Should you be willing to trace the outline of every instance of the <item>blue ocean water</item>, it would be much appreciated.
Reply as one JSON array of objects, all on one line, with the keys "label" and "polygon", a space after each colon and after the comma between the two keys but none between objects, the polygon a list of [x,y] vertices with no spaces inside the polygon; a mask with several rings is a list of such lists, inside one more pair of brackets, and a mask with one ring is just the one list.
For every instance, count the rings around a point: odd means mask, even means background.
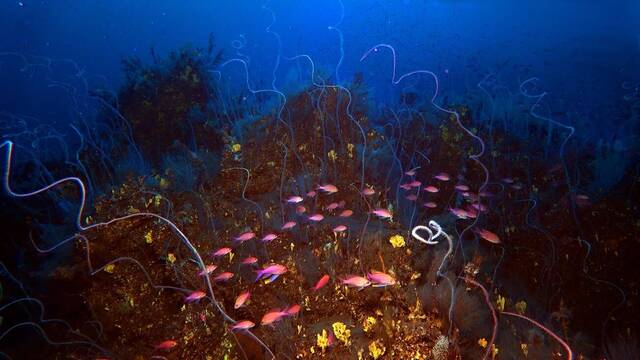
[{"label": "blue ocean water", "polygon": [[[634,277],[640,225],[637,220],[640,171],[640,3],[636,1],[352,1],[28,1],[3,0],[0,6],[0,132],[4,162],[0,295],[0,355],[9,358],[315,358],[464,359],[555,358],[632,359],[638,357],[638,284]],[[266,282],[254,280],[258,268],[275,272]],[[244,290],[252,294],[247,305],[234,306]],[[23,336],[37,345],[24,347]]]}]

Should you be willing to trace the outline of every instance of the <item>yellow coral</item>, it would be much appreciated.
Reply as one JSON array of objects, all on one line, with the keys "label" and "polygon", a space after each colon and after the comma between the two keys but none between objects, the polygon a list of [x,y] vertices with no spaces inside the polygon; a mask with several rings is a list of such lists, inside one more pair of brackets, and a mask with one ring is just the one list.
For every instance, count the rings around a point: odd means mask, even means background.
[{"label": "yellow coral", "polygon": [[176,256],[172,253],[168,253],[167,258],[167,259],[172,265],[176,260]]},{"label": "yellow coral", "polygon": [[506,299],[500,295],[498,295],[498,297],[496,301],[497,309],[500,311],[504,311],[505,303]]},{"label": "yellow coral", "polygon": [[366,318],[363,324],[363,330],[366,332],[370,331],[376,324],[377,322],[375,318],[371,316],[370,316]]},{"label": "yellow coral", "polygon": [[389,241],[394,248],[398,248],[406,246],[405,245],[405,241],[403,236],[398,234],[391,237],[390,237]]},{"label": "yellow coral", "polygon": [[344,323],[340,322],[337,322],[332,324],[333,331],[337,339],[346,345],[349,345],[351,332],[350,331]]},{"label": "yellow coral", "polygon": [[494,359],[497,355],[499,351],[498,347],[493,344],[491,348],[492,359],[493,357]]},{"label": "yellow coral", "polygon": [[348,143],[347,146],[348,154],[349,158],[353,158],[354,156],[353,152],[355,147],[355,145],[351,143]]},{"label": "yellow coral", "polygon": [[145,241],[147,244],[151,244],[153,242],[152,231],[153,230],[149,230],[145,235]]},{"label": "yellow coral", "polygon": [[337,155],[336,151],[332,149],[327,154],[328,158],[332,161],[338,160],[337,159]]},{"label": "yellow coral", "polygon": [[327,332],[325,329],[323,329],[321,334],[317,334],[317,345],[324,353],[325,348],[329,346],[329,340]]},{"label": "yellow coral", "polygon": [[521,343],[521,349],[525,357],[528,357],[528,345],[525,343]]},{"label": "yellow coral", "polygon": [[485,338],[481,338],[478,340],[478,344],[483,348],[486,348],[488,344],[487,340]]},{"label": "yellow coral", "polygon": [[113,264],[108,264],[104,267],[104,271],[111,274],[112,273],[113,273],[115,269],[115,265]]},{"label": "yellow coral", "polygon": [[515,306],[516,312],[522,315],[526,312],[527,304],[525,301],[520,301],[515,304]]},{"label": "yellow coral", "polygon": [[231,152],[233,153],[237,153],[241,151],[241,144],[237,143],[236,143],[231,146]]},{"label": "yellow coral", "polygon": [[375,360],[379,358],[384,355],[386,349],[380,340],[376,340],[376,341],[370,343],[368,347],[369,353],[371,357]]}]

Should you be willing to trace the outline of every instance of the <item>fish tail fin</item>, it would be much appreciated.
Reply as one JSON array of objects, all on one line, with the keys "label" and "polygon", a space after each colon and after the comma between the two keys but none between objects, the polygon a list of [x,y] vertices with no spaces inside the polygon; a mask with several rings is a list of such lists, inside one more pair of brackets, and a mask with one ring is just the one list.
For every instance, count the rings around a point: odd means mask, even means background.
[{"label": "fish tail fin", "polygon": [[265,273],[261,270],[260,270],[256,272],[257,275],[255,281],[256,282],[260,280],[264,274]]}]

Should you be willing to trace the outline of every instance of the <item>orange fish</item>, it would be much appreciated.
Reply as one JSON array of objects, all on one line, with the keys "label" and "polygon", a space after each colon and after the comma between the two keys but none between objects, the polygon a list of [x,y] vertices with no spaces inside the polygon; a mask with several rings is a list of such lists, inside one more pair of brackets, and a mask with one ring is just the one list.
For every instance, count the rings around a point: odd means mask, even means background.
[{"label": "orange fish", "polygon": [[392,219],[392,214],[386,209],[379,208],[371,212],[373,214],[383,219]]},{"label": "orange fish", "polygon": [[264,242],[269,242],[275,240],[279,236],[273,233],[268,233],[270,234],[267,234],[260,240]]},{"label": "orange fish", "polygon": [[362,190],[361,194],[365,196],[371,196],[375,194],[375,190],[367,187]]},{"label": "orange fish", "polygon": [[212,255],[213,257],[217,257],[222,256],[229,254],[232,250],[232,249],[227,247],[223,247],[215,251]]},{"label": "orange fish", "polygon": [[251,256],[248,257],[242,260],[242,264],[249,265],[257,263],[258,258]]},{"label": "orange fish", "polygon": [[284,310],[286,311],[283,311],[289,315],[289,316],[293,316],[297,315],[300,311],[301,310],[301,306],[297,304],[295,304]]},{"label": "orange fish", "polygon": [[234,275],[233,273],[229,272],[224,272],[213,278],[214,282],[218,282],[227,281],[233,277]]},{"label": "orange fish", "polygon": [[350,275],[343,279],[342,280],[342,284],[351,287],[356,287],[360,289],[361,290],[370,285],[371,285],[370,281],[368,279],[361,276],[354,275]]},{"label": "orange fish", "polygon": [[273,309],[268,312],[262,317],[261,321],[261,325],[271,325],[276,322],[281,320],[288,315],[288,313],[284,311],[280,311],[279,309]]},{"label": "orange fish", "polygon": [[287,267],[283,265],[279,264],[272,264],[265,267],[261,270],[257,271],[257,276],[255,281],[257,281],[264,277],[266,277],[270,276],[271,281],[275,281],[275,279],[279,276],[287,272]]},{"label": "orange fish", "polygon": [[243,320],[235,323],[231,328],[232,331],[245,331],[250,329],[254,327],[255,325],[256,324],[251,321],[247,320]]},{"label": "orange fish", "polygon": [[390,275],[385,273],[373,270],[368,274],[367,273],[367,278],[373,285],[371,286],[377,287],[381,287],[394,285],[396,282],[394,278]]},{"label": "orange fish", "polygon": [[424,206],[428,208],[436,208],[437,206],[438,205],[434,202],[428,202],[424,203]]},{"label": "orange fish", "polygon": [[255,233],[251,232],[245,232],[241,234],[234,238],[235,241],[244,242],[252,239],[256,237]]},{"label": "orange fish", "polygon": [[323,220],[324,218],[325,217],[321,214],[314,214],[310,216],[309,215],[308,220],[315,222],[319,222]]},{"label": "orange fish", "polygon": [[424,191],[431,193],[435,193],[439,192],[439,189],[437,187],[430,185],[426,187],[425,186]]},{"label": "orange fish", "polygon": [[501,243],[500,239],[497,234],[485,229],[475,229],[475,232],[482,238],[492,243],[497,244]]},{"label": "orange fish", "polygon": [[198,301],[206,296],[206,293],[200,290],[192,292],[183,300],[187,303],[197,302]]},{"label": "orange fish", "polygon": [[173,340],[166,340],[156,345],[155,348],[157,350],[168,350],[177,346],[177,342]]},{"label": "orange fish", "polygon": [[416,174],[416,170],[420,168],[421,167],[417,167],[415,168],[414,168],[410,170],[405,172],[406,175],[409,176],[415,176]]},{"label": "orange fish", "polygon": [[314,291],[317,291],[326,285],[330,279],[329,275],[325,274],[319,279],[313,288]]},{"label": "orange fish", "polygon": [[343,225],[339,225],[331,229],[336,233],[343,232],[347,230],[347,226]]},{"label": "orange fish", "polygon": [[205,266],[205,270],[200,271],[198,274],[199,276],[203,276],[208,275],[215,271],[217,269],[217,265],[211,264]]},{"label": "orange fish", "polygon": [[303,201],[303,198],[300,196],[290,196],[286,201],[286,202],[291,204],[295,204],[299,203]]},{"label": "orange fish", "polygon": [[318,185],[317,190],[320,190],[328,194],[332,194],[338,192],[338,188],[335,185],[331,184],[325,184],[320,186],[319,187]]},{"label": "orange fish", "polygon": [[297,225],[297,223],[293,221],[289,221],[282,225],[281,230],[286,230],[291,229]]},{"label": "orange fish", "polygon": [[243,306],[245,303],[250,297],[250,292],[248,291],[244,291],[236,298],[234,306],[234,309],[237,309]]}]

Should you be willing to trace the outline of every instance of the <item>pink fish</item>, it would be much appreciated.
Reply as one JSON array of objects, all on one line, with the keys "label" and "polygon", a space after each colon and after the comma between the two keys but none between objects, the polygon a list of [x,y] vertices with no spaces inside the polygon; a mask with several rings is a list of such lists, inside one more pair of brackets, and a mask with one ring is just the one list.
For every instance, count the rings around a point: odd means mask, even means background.
[{"label": "pink fish", "polygon": [[244,242],[252,239],[255,238],[256,234],[252,232],[244,232],[233,239],[236,241]]},{"label": "pink fish", "polygon": [[291,229],[297,225],[298,224],[294,221],[289,221],[282,225],[281,230],[287,230]]},{"label": "pink fish", "polygon": [[399,185],[399,187],[405,190],[410,190],[411,188],[411,187],[409,183],[407,183]]},{"label": "pink fish", "polygon": [[587,195],[579,194],[575,196],[575,202],[577,206],[581,207],[585,207],[590,205],[591,203],[588,196]]},{"label": "pink fish", "polygon": [[461,195],[468,200],[472,201],[476,201],[480,198],[474,193],[470,192],[462,192]]},{"label": "pink fish", "polygon": [[470,188],[466,185],[462,184],[459,184],[455,186],[455,189],[459,191],[468,191],[469,189]]},{"label": "pink fish", "polygon": [[249,299],[251,295],[249,291],[243,291],[236,299],[234,305],[234,309],[237,309],[243,306],[248,299]]},{"label": "pink fish", "polygon": [[464,209],[456,208],[450,208],[449,211],[455,216],[461,219],[468,219],[469,217],[467,213]]},{"label": "pink fish", "polygon": [[224,272],[213,278],[214,282],[224,282],[230,280],[234,275],[233,273],[229,272]]},{"label": "pink fish", "polygon": [[434,202],[428,202],[424,203],[424,205],[427,209],[428,208],[432,209],[437,207],[437,204]]},{"label": "pink fish", "polygon": [[338,192],[338,188],[335,185],[331,184],[323,184],[325,185],[318,186],[317,189],[318,190],[322,191],[328,194],[332,194]]},{"label": "pink fish", "polygon": [[438,193],[439,191],[440,190],[436,187],[431,185],[424,187],[424,190],[430,193]]},{"label": "pink fish", "polygon": [[330,211],[337,209],[339,207],[339,203],[337,202],[333,202],[325,207],[325,210]]},{"label": "pink fish", "polygon": [[262,237],[261,241],[264,242],[270,242],[278,238],[278,235],[277,235],[273,233],[269,233]]},{"label": "pink fish", "polygon": [[414,168],[410,170],[405,172],[405,175],[410,176],[415,176],[416,174],[416,170],[420,168],[421,167],[417,167],[415,168]]},{"label": "pink fish", "polygon": [[347,230],[347,226],[343,225],[339,225],[331,229],[334,231],[332,232],[338,233],[343,232]]},{"label": "pink fish", "polygon": [[307,191],[306,196],[310,198],[314,198],[317,194],[316,191],[311,190],[311,191],[308,192]]},{"label": "pink fish", "polygon": [[478,212],[474,207],[470,206],[467,206],[465,207],[466,215],[468,218],[477,218],[478,214]]},{"label": "pink fish", "polygon": [[522,190],[523,186],[523,185],[519,183],[516,183],[511,185],[511,188],[515,190]]},{"label": "pink fish", "polygon": [[250,256],[242,260],[242,264],[249,265],[251,265],[257,263],[257,258],[252,256]]},{"label": "pink fish", "polygon": [[361,290],[370,285],[371,285],[370,281],[366,278],[361,276],[354,275],[350,275],[345,278],[341,280],[342,284],[351,287],[356,287],[360,289]]},{"label": "pink fish", "polygon": [[162,342],[156,345],[155,344],[155,349],[158,350],[168,350],[174,348],[176,345],[177,347],[177,342],[173,340],[166,340]]},{"label": "pink fish", "polygon": [[434,176],[435,179],[442,181],[449,181],[450,179],[450,178],[449,174],[445,173],[446,172],[442,172]]},{"label": "pink fish", "polygon": [[198,290],[199,291],[194,291],[192,292],[184,299],[185,303],[189,303],[196,302],[205,297],[206,295],[206,293],[202,291]]},{"label": "pink fish", "polygon": [[416,201],[418,197],[418,196],[414,194],[409,194],[411,195],[407,195],[405,198],[410,201]]},{"label": "pink fish", "polygon": [[324,218],[325,217],[321,214],[315,214],[308,217],[308,220],[315,222],[319,222],[323,220]]},{"label": "pink fish", "polygon": [[305,213],[307,210],[305,206],[300,205],[296,207],[296,213],[299,215]]},{"label": "pink fish", "polygon": [[247,320],[243,320],[235,323],[231,328],[232,331],[245,331],[250,329],[254,327],[255,325],[256,324],[251,321]]},{"label": "pink fish", "polygon": [[411,182],[408,185],[412,188],[420,187],[423,184],[419,181],[415,180]]},{"label": "pink fish", "polygon": [[271,325],[276,322],[281,320],[285,317],[288,316],[288,312],[282,311],[278,309],[273,309],[268,312],[262,317],[261,321],[261,325]]},{"label": "pink fish", "polygon": [[383,219],[392,219],[392,215],[387,209],[379,208],[371,212],[373,214]]},{"label": "pink fish", "polygon": [[297,204],[303,201],[303,199],[301,196],[297,196],[297,195],[295,196],[291,196],[288,198],[287,198],[286,202],[290,204]]},{"label": "pink fish", "polygon": [[218,257],[223,256],[229,254],[232,250],[232,249],[227,247],[223,247],[215,251],[212,255],[214,257]]},{"label": "pink fish", "polygon": [[319,290],[327,284],[330,279],[329,275],[325,274],[320,278],[312,289],[315,291],[317,291]]},{"label": "pink fish", "polygon": [[278,264],[272,264],[270,265],[265,267],[261,270],[257,271],[257,276],[255,281],[257,281],[264,277],[269,276],[271,276],[271,281],[273,281],[279,276],[287,272],[287,270],[286,266]]},{"label": "pink fish", "polygon": [[515,181],[513,179],[509,177],[506,177],[502,179],[503,182],[507,184],[511,184]]},{"label": "pink fish", "polygon": [[479,194],[479,196],[484,197],[492,197],[493,195],[493,193],[486,191],[480,191]]},{"label": "pink fish", "polygon": [[395,279],[391,275],[377,271],[373,270],[367,275],[367,279],[372,283],[374,287],[379,287],[390,286],[396,284]]},{"label": "pink fish", "polygon": [[211,264],[207,265],[206,265],[204,270],[200,271],[198,274],[198,276],[203,276],[208,275],[215,271],[217,269],[217,265]]},{"label": "pink fish", "polygon": [[301,306],[297,304],[295,304],[291,306],[284,310],[289,316],[293,316],[297,315],[300,311],[301,310]]},{"label": "pink fish", "polygon": [[339,217],[343,217],[343,218],[352,216],[353,215],[353,211],[349,209],[344,209],[339,215]]},{"label": "pink fish", "polygon": [[492,243],[497,244],[501,243],[500,239],[497,234],[485,229],[475,229],[475,232],[482,238]]},{"label": "pink fish", "polygon": [[484,205],[476,202],[476,203],[471,204],[472,207],[477,210],[482,212],[486,212],[487,211],[487,207]]},{"label": "pink fish", "polygon": [[362,190],[361,194],[365,196],[371,196],[375,194],[375,190],[371,188],[367,187]]}]

